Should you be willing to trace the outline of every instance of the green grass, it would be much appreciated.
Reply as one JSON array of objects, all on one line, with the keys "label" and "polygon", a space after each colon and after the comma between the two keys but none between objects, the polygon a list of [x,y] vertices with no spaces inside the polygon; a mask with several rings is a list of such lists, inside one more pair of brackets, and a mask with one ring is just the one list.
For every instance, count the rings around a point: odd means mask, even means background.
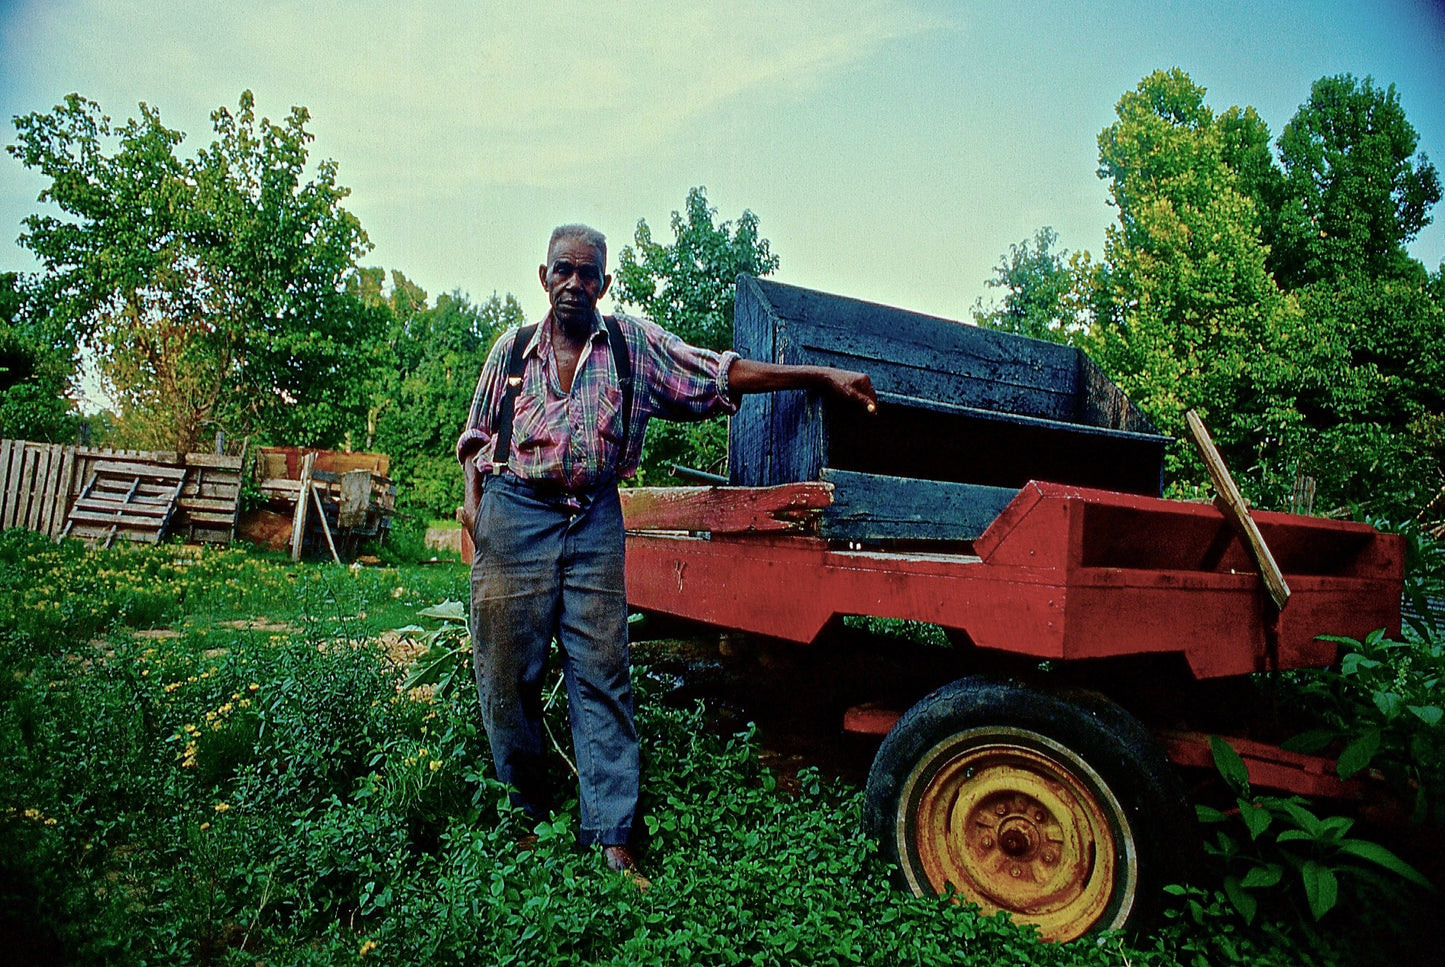
[{"label": "green grass", "polygon": [[[467,571],[461,564],[346,569],[221,549],[123,547],[98,553],[9,530],[0,536],[0,939],[20,963],[427,964],[520,963],[1119,964],[1331,962],[1329,943],[1265,925],[1246,930],[1200,892],[1198,916],[1184,900],[1155,935],[1091,937],[1060,947],[961,905],[900,893],[858,827],[862,792],[807,768],[787,784],[761,765],[756,734],[718,735],[702,708],[674,709],[657,700],[664,685],[644,668],[636,675],[644,760],[644,863],[654,886],[641,894],[575,843],[576,802],[563,802],[530,856],[518,857],[514,840],[528,829],[495,782],[470,687],[431,700],[398,691],[405,669],[377,640],[437,601],[466,599]],[[565,712],[559,700],[547,720],[565,745]]]}]

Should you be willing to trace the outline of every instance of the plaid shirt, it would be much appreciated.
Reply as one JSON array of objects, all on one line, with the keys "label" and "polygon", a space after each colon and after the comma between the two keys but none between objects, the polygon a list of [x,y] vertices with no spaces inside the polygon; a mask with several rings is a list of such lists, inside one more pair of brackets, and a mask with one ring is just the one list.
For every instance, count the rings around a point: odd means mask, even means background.
[{"label": "plaid shirt", "polygon": [[[654,414],[670,420],[697,420],[723,412],[737,412],[729,394],[726,375],[736,352],[719,353],[691,346],[656,324],[622,314],[616,316],[630,355],[634,387],[627,453],[619,455],[622,433],[621,396],[613,357],[599,316],[580,354],[570,394],[562,393],[552,344],[553,332],[550,314],[537,329],[524,354],[523,380],[515,404],[508,472],[529,482],[553,484],[574,492],[590,489],[611,479],[635,476],[648,418]],[[518,329],[499,338],[488,355],[476,388],[466,425],[456,447],[458,459],[465,462],[468,453],[477,468],[485,474],[495,469],[493,434],[506,380],[506,370]]]}]

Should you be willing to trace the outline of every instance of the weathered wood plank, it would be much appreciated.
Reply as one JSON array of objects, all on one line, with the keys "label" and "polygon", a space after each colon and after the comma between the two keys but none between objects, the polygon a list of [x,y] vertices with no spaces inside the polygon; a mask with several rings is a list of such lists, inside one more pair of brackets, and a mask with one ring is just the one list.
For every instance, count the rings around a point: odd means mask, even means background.
[{"label": "weathered wood plank", "polygon": [[301,555],[306,532],[305,528],[309,504],[308,495],[312,493],[312,480],[315,455],[308,453],[303,460],[293,521],[292,542],[292,561],[299,561]]},{"label": "weathered wood plank", "polygon": [[17,498],[18,480],[12,470],[12,462],[17,445],[23,450],[23,441],[8,440],[0,440],[0,530],[11,526],[14,502]]},{"label": "weathered wood plank", "polygon": [[178,502],[179,507],[189,515],[208,512],[233,512],[237,505],[235,498],[228,499],[207,499],[183,496]]},{"label": "weathered wood plank", "polygon": [[76,446],[64,446],[60,466],[53,492],[55,496],[52,506],[50,518],[46,523],[44,532],[47,536],[56,537],[62,530],[71,501],[71,492],[75,470]]},{"label": "weathered wood plank", "polygon": [[117,510],[124,508],[134,508],[141,513],[151,513],[170,512],[174,503],[163,497],[147,497],[131,496],[129,500],[125,494],[101,494],[93,490],[88,496],[78,499],[71,508],[94,511]]},{"label": "weathered wood plank", "polygon": [[30,517],[30,508],[34,495],[36,474],[38,461],[36,451],[28,444],[24,449],[19,498],[16,510],[15,526],[27,528]]},{"label": "weathered wood plank", "polygon": [[184,467],[106,460],[95,463],[95,469],[103,473],[117,476],[124,475],[158,478],[176,482],[184,480],[186,473]]},{"label": "weathered wood plank", "polygon": [[1194,410],[1186,411],[1186,421],[1203,458],[1218,496],[1216,503],[1239,532],[1249,548],[1276,608],[1283,611],[1291,592],[1282,572],[1249,512],[1247,504],[1203,423]]},{"label": "weathered wood plank", "polygon": [[67,516],[79,526],[80,522],[113,524],[118,522],[130,527],[159,528],[164,524],[168,515],[166,508],[155,508],[130,505],[123,505],[115,507],[97,508],[86,506],[73,507]]},{"label": "weathered wood plank", "polygon": [[372,474],[367,468],[347,472],[342,475],[340,485],[341,489],[338,522],[340,527],[347,528],[364,525],[372,493]]},{"label": "weathered wood plank", "polygon": [[743,276],[739,281],[734,345],[747,356],[775,362],[841,366],[868,372],[881,399],[878,413],[867,415],[818,394],[793,391],[746,398],[729,426],[729,479],[734,484],[762,486],[818,479],[824,467],[885,476],[909,477],[1014,489],[1034,478],[1149,495],[1159,493],[1164,448],[1168,443],[1079,350],[896,309]]},{"label": "weathered wood plank", "polygon": [[26,455],[27,447],[25,441],[17,441],[11,456],[10,479],[10,486],[5,523],[5,527],[23,526],[24,515],[28,497],[28,490],[25,482],[27,463]]},{"label": "weathered wood plank", "polygon": [[186,512],[186,518],[192,526],[208,525],[212,529],[219,527],[229,529],[234,525],[236,514],[232,511],[199,511],[191,510]]},{"label": "weathered wood plank", "polygon": [[825,468],[822,473],[823,480],[834,485],[832,504],[822,512],[821,535],[831,539],[867,542],[890,540],[967,541],[978,539],[1018,493],[1018,489],[868,474]]},{"label": "weathered wood plank", "polygon": [[739,301],[755,297],[767,301],[774,317],[786,330],[793,357],[788,362],[834,365],[870,371],[876,388],[925,398],[940,399],[1054,419],[1073,418],[1077,388],[1077,351],[1071,347],[981,328],[915,312],[764,280],[751,280],[740,287]]},{"label": "weathered wood plank", "polygon": [[624,525],[629,530],[673,530],[721,533],[773,533],[805,531],[831,501],[831,487],[821,482],[807,482],[765,488],[725,487],[626,488],[621,491]]},{"label": "weathered wood plank", "polygon": [[241,470],[243,457],[237,455],[194,453],[188,453],[184,455],[185,467],[214,468],[232,470],[237,472]]},{"label": "weathered wood plank", "polygon": [[28,510],[23,526],[32,531],[39,530],[40,521],[48,507],[47,495],[49,480],[51,476],[51,446],[43,444],[33,444],[29,449],[29,456],[35,467]]}]

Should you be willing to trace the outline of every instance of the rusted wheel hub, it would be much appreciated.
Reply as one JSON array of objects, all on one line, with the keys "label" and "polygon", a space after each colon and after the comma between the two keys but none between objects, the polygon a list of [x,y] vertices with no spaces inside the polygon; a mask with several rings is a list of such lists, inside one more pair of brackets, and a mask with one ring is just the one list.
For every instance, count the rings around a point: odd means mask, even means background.
[{"label": "rusted wheel hub", "polygon": [[918,798],[913,847],[933,891],[945,893],[951,888],[989,913],[1007,909],[1018,921],[1036,924],[1047,940],[1075,939],[1099,922],[1114,898],[1118,849],[1111,814],[1117,822],[1123,813],[1102,783],[1095,782],[1088,766],[1064,750],[1039,749],[1037,741],[1017,744],[996,733],[987,742],[959,748],[928,779]]}]

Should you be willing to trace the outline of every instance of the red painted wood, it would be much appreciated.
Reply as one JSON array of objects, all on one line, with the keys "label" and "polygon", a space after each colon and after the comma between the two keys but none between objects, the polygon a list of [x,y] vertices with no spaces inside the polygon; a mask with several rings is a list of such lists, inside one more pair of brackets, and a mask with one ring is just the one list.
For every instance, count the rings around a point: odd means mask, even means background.
[{"label": "red painted wood", "polygon": [[768,487],[700,487],[624,488],[620,490],[625,527],[629,530],[671,530],[725,533],[802,532],[832,500],[832,486],[821,482],[805,482]]},{"label": "red painted wood", "polygon": [[[1288,751],[1278,747],[1243,738],[1222,737],[1238,753],[1245,764],[1251,788],[1286,792],[1316,797],[1360,799],[1368,795],[1370,785],[1357,779],[1344,780],[1339,777],[1335,760]],[[1166,731],[1155,734],[1166,754],[1175,765],[1215,769],[1209,735],[1196,732]]]},{"label": "red painted wood", "polygon": [[868,704],[848,708],[844,714],[843,731],[851,734],[885,736],[902,716],[901,711]]},{"label": "red painted wood", "polygon": [[[964,631],[978,646],[1036,657],[1068,660],[1152,653],[1181,653],[1198,679],[1236,675],[1270,668],[1260,577],[1240,558],[1215,554],[1217,538],[1229,528],[1217,507],[1042,483],[1029,483],[975,545],[977,556],[839,550],[815,538],[688,537],[633,534],[628,539],[628,589],[632,606],[803,643],[811,642],[834,615],[856,614],[924,621]],[[1278,668],[1325,665],[1334,659],[1335,646],[1315,640],[1320,633],[1360,637],[1379,626],[1398,633],[1403,554],[1400,540],[1353,523],[1261,513],[1261,527],[1295,569],[1285,571],[1295,592],[1279,619]]]}]

